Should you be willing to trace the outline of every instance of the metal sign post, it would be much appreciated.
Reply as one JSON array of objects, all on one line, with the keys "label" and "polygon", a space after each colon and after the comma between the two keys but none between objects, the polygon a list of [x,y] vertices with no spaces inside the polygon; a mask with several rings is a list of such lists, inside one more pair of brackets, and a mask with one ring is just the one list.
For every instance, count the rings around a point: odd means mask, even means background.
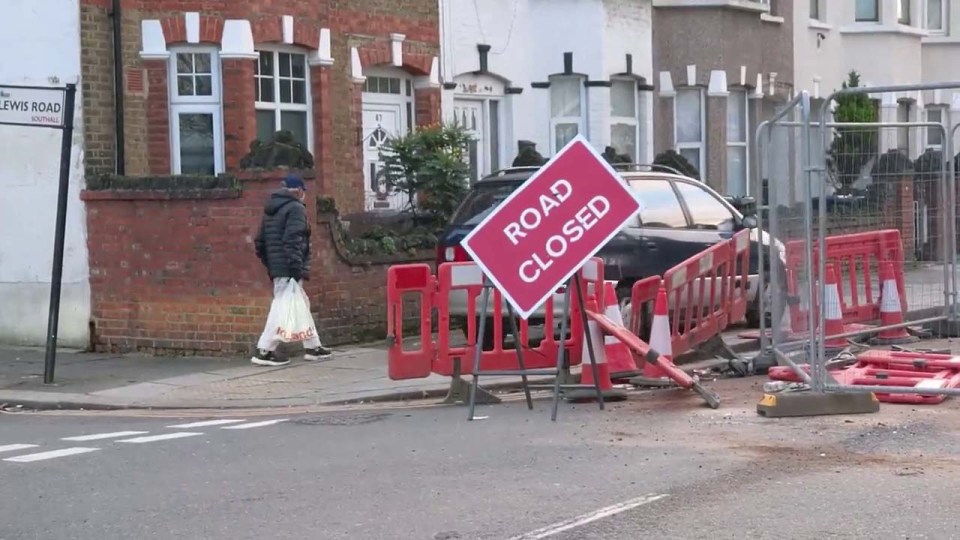
[{"label": "metal sign post", "polygon": [[68,84],[64,87],[0,86],[0,125],[53,128],[61,130],[62,136],[59,169],[59,180],[53,262],[44,369],[44,384],[52,384],[54,379],[59,312],[61,294],[67,206],[68,202],[74,113],[76,94],[76,84]]}]

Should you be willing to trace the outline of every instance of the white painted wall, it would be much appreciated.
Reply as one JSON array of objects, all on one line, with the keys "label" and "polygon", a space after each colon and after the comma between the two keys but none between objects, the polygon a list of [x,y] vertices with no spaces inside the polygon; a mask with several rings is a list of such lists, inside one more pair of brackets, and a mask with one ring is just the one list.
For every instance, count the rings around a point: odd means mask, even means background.
[{"label": "white painted wall", "polygon": [[924,34],[922,30],[923,2],[914,0],[912,8],[912,26],[900,25],[897,21],[896,0],[880,0],[880,22],[855,22],[855,3],[820,0],[821,21],[810,20],[809,1],[793,2],[795,24],[794,29],[795,83],[798,90],[807,90],[815,97],[817,85],[820,97],[825,97],[842,85],[851,69],[858,71],[864,81],[874,86],[881,85],[919,83],[922,77],[921,42]]},{"label": "white painted wall", "polygon": [[[0,343],[41,344],[45,341],[55,225],[61,132],[54,129],[0,126],[0,281]],[[78,0],[5,0],[0,25],[0,50],[7,51],[0,65],[0,84],[49,86],[80,82],[80,20]],[[90,297],[84,209],[79,197],[83,182],[83,151],[80,106],[83,101],[78,88],[71,172],[59,338],[61,345],[84,346],[88,343],[88,323],[90,316]]]},{"label": "white painted wall", "polygon": [[[530,83],[547,81],[549,76],[563,72],[563,52],[573,52],[573,72],[595,79],[607,80],[613,75],[625,71],[625,54],[633,54],[633,72],[652,80],[651,0],[484,0],[478,3],[473,0],[439,0],[441,13],[442,77],[447,82],[479,68],[477,44],[491,45],[488,68],[490,72],[506,79],[509,86],[523,88],[522,93],[507,97],[508,108],[512,113],[503,145],[505,153],[503,164],[507,165],[516,155],[516,140],[532,140],[543,155],[550,155],[550,123],[549,90],[532,88]],[[588,103],[585,134],[600,151],[609,140],[609,96],[607,88],[586,88]],[[647,126],[645,138],[648,155],[652,155],[652,100],[645,99]],[[445,118],[451,118],[455,90],[444,90],[442,104]],[[597,99],[589,102],[592,93]]]}]

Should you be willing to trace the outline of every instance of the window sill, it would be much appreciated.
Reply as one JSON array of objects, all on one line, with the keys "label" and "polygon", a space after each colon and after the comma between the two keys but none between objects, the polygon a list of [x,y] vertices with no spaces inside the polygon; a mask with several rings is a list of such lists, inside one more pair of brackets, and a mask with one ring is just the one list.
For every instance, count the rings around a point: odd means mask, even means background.
[{"label": "window sill", "polygon": [[844,34],[897,34],[921,37],[928,37],[928,31],[910,26],[902,25],[891,26],[878,23],[870,23],[864,22],[850,25],[840,26],[840,32]]},{"label": "window sill", "polygon": [[828,31],[833,30],[834,26],[824,22],[816,19],[810,19],[808,25],[811,29]]},{"label": "window sill", "polygon": [[927,44],[956,44],[960,43],[960,36],[950,36],[941,32],[936,33],[930,33],[922,39],[922,43]]},{"label": "window sill", "polygon": [[760,18],[762,21],[777,24],[782,24],[785,22],[785,18],[781,16],[776,16],[765,12],[760,14]]},{"label": "window sill", "polygon": [[732,9],[736,9],[761,13],[769,13],[770,9],[768,4],[764,4],[757,0],[653,0],[653,7],[658,8],[681,7],[687,8],[696,7],[727,7]]}]

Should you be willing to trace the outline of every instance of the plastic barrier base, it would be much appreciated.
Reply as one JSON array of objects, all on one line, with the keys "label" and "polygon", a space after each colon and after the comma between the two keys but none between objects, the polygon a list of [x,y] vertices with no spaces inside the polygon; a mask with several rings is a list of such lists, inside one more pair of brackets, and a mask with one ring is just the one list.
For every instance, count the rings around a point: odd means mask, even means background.
[{"label": "plastic barrier base", "polygon": [[629,378],[629,383],[635,386],[647,388],[666,388],[676,386],[676,382],[668,378],[655,378],[640,376]]},{"label": "plastic barrier base", "polygon": [[[857,332],[867,332],[875,326],[865,324],[852,323],[844,325],[844,333]],[[784,341],[789,342],[806,340],[810,337],[808,332],[785,332]],[[737,337],[744,339],[760,340],[760,330],[747,330],[737,333]],[[772,331],[768,329],[766,332],[768,339],[772,339]],[[832,336],[825,336],[829,338]]]},{"label": "plastic barrier base", "polygon": [[587,315],[592,320],[596,321],[603,331],[615,337],[623,343],[639,358],[657,365],[680,387],[697,392],[711,408],[718,408],[721,400],[717,394],[702,386],[688,374],[667,359],[661,356],[648,345],[626,328],[611,321],[603,314],[586,310]]},{"label": "plastic barrier base", "polygon": [[[452,377],[449,390],[442,403],[451,405],[464,404],[468,403],[472,384],[457,375]],[[502,403],[501,399],[492,393],[482,387],[478,386],[475,398],[475,403],[485,405]]]},{"label": "plastic barrier base", "polygon": [[[592,402],[596,401],[596,390],[591,386],[588,387],[564,389],[563,396],[566,401],[573,403]],[[628,395],[625,389],[619,388],[605,389],[601,391],[601,396],[604,402],[614,402],[628,400]]]},{"label": "plastic barrier base", "polygon": [[876,396],[870,393],[821,393],[805,391],[764,394],[757,406],[757,413],[761,416],[768,418],[815,416],[849,414],[866,414],[879,412],[880,404]]}]

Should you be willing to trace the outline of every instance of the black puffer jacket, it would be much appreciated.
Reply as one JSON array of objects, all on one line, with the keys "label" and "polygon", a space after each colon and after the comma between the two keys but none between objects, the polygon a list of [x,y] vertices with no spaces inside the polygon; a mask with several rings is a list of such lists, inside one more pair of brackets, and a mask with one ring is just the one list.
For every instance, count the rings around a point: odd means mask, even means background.
[{"label": "black puffer jacket", "polygon": [[294,194],[283,189],[272,194],[265,206],[262,221],[255,240],[256,254],[268,271],[270,278],[299,277],[309,279],[310,241],[310,230],[307,223],[305,206]]}]

